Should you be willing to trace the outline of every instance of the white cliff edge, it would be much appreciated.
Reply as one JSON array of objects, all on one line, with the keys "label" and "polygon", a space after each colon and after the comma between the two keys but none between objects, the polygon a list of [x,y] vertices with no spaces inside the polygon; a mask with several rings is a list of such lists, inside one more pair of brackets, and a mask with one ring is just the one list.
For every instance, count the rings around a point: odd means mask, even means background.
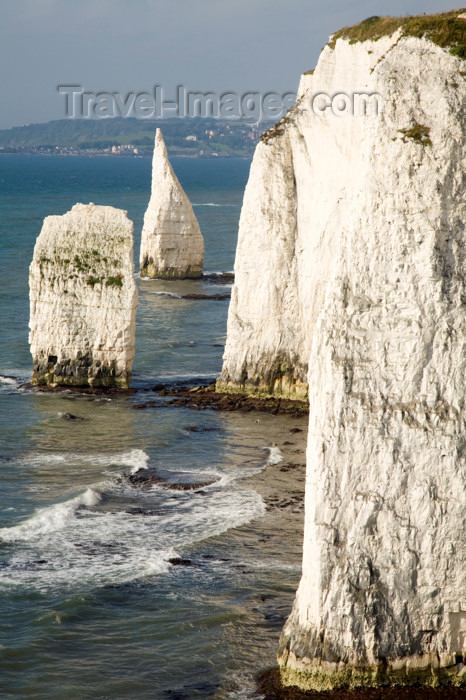
[{"label": "white cliff edge", "polygon": [[202,276],[204,248],[204,240],[190,202],[179,182],[169,162],[161,130],[156,129],[152,168],[152,182],[151,197],[144,218],[140,252],[140,272],[142,277],[170,279],[197,278]]},{"label": "white cliff edge", "polygon": [[129,387],[135,351],[135,322],[137,303],[137,291],[134,279],[133,246],[133,225],[124,211],[107,206],[77,204],[63,216],[49,216],[45,218],[41,232],[36,242],[29,275],[30,295],[30,347],[33,358],[33,370],[32,383],[36,385],[62,386]]},{"label": "white cliff edge", "polygon": [[[303,76],[296,108],[264,137],[256,151],[244,199],[221,383],[243,390],[289,391],[304,385],[307,364],[310,409],[307,466],[303,575],[291,615],[283,631],[279,653],[283,683],[316,690],[391,683],[466,683],[465,479],[466,457],[466,325],[464,60],[425,38],[405,35],[399,30],[376,41],[355,42],[340,38],[324,49],[313,75]],[[332,94],[376,93],[382,97],[377,114],[372,99],[365,115],[315,113],[310,102],[317,93]]]}]

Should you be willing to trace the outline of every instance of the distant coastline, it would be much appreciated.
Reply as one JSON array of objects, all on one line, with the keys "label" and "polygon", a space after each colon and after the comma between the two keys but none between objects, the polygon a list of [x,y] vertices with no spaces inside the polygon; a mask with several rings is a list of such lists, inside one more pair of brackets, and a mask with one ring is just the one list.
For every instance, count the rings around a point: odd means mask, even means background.
[{"label": "distant coastline", "polygon": [[156,128],[161,127],[170,157],[205,157],[212,158],[239,157],[251,157],[262,133],[269,128],[270,122],[249,123],[240,121],[206,118],[187,118],[144,120],[132,118],[115,118],[111,119],[65,119],[39,124],[31,124],[0,131],[0,155],[27,155],[107,157],[148,157],[152,156],[153,142]]},{"label": "distant coastline", "polygon": [[[63,151],[53,152],[49,152],[38,149],[13,149],[9,150],[0,148],[0,155],[9,156],[13,155],[30,156],[57,157],[82,157],[89,158],[106,157],[115,158],[119,157],[132,158],[146,158],[150,159],[150,153],[130,154],[126,154],[122,156],[102,150],[87,150],[72,152]],[[171,153],[171,157],[192,159],[201,158],[217,159],[228,158],[239,158],[250,159],[253,154],[218,152],[211,153],[196,152],[192,153]]]}]

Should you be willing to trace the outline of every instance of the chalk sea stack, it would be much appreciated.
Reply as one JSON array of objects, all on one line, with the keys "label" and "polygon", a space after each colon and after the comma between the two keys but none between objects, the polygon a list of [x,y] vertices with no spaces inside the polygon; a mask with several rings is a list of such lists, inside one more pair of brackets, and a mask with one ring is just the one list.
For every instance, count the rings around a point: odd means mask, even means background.
[{"label": "chalk sea stack", "polygon": [[[298,234],[297,221],[298,205],[292,155],[288,134],[266,143],[259,143],[252,163],[241,212],[235,262],[235,283],[232,289],[228,318],[227,337],[221,376],[217,383],[217,390],[256,394],[267,394],[295,399],[305,399],[307,395],[307,373],[310,348],[310,337],[304,321],[301,294],[303,267],[307,257],[297,254]],[[303,222],[302,237],[309,237],[308,222]],[[303,176],[307,181],[308,174],[303,171]],[[318,262],[311,259],[310,264]]]},{"label": "chalk sea stack", "polygon": [[161,130],[157,129],[155,139],[152,168],[152,182],[151,197],[144,218],[140,254],[140,272],[143,277],[170,279],[198,278],[202,276],[204,248],[204,240],[190,202],[179,182],[169,162]]},{"label": "chalk sea stack", "polygon": [[[310,403],[303,572],[293,610],[283,630],[278,654],[283,684],[322,691],[340,687],[422,683],[428,685],[466,683],[466,559],[465,542],[466,508],[466,258],[464,176],[466,169],[465,141],[466,13],[464,9],[435,16],[371,19],[335,34],[321,54],[316,69],[302,76],[297,103],[284,119],[264,135],[256,151],[244,199],[221,385],[228,390],[300,393],[307,383]],[[377,110],[371,98],[364,113],[316,112],[311,105],[315,95],[332,96],[336,93],[381,95]]]},{"label": "chalk sea stack", "polygon": [[63,216],[49,216],[45,218],[41,232],[36,242],[29,276],[30,294],[30,332],[29,339],[33,362],[32,383],[36,385],[129,388],[135,351],[135,322],[137,303],[137,291],[134,279],[133,246],[133,225],[124,211],[108,206],[99,206],[92,204],[77,204]]}]

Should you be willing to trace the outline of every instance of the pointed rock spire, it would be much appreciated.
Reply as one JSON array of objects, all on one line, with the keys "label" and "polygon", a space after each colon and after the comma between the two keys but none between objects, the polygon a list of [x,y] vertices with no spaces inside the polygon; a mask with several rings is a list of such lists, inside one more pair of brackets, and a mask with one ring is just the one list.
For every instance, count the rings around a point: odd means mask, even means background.
[{"label": "pointed rock spire", "polygon": [[204,241],[190,202],[179,182],[169,162],[161,130],[156,129],[152,169],[152,188],[150,201],[145,214],[141,241],[140,262],[141,276],[170,279],[195,278],[202,276]]}]

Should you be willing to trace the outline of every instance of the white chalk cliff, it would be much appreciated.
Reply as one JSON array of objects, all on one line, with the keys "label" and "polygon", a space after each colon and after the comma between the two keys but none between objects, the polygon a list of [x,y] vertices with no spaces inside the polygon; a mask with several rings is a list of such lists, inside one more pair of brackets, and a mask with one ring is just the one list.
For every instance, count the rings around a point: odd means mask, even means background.
[{"label": "white chalk cliff", "polygon": [[161,130],[156,129],[152,168],[152,182],[151,197],[144,218],[140,252],[140,275],[154,278],[174,279],[195,278],[202,276],[204,248],[204,240],[190,202],[179,182],[169,162]]},{"label": "white chalk cliff", "polygon": [[303,257],[297,254],[297,224],[298,208],[292,149],[288,131],[265,143],[259,143],[255,153],[244,197],[240,220],[235,263],[235,283],[233,287],[228,317],[227,337],[222,374],[217,387],[222,390],[260,392],[302,398],[307,394],[307,370],[310,347],[303,322],[300,293]]},{"label": "white chalk cliff", "polygon": [[[396,28],[376,41],[339,38],[324,49],[314,73],[303,76],[296,108],[258,144],[244,198],[222,380],[237,390],[261,389],[298,395],[307,376],[310,404],[303,573],[293,610],[282,634],[279,655],[283,682],[320,690],[347,685],[374,685],[386,683],[466,683],[466,534],[466,247],[464,183],[465,171],[465,65],[460,51]],[[381,94],[384,104],[377,115],[355,116],[313,112],[312,99],[316,94],[363,93]],[[462,20],[450,14],[460,35]]]},{"label": "white chalk cliff", "polygon": [[49,216],[45,218],[41,232],[36,242],[29,276],[30,294],[30,346],[33,357],[33,385],[65,385],[125,388],[129,386],[135,351],[135,322],[137,303],[137,291],[134,279],[133,246],[133,225],[124,211],[107,206],[77,204],[63,216]]}]

